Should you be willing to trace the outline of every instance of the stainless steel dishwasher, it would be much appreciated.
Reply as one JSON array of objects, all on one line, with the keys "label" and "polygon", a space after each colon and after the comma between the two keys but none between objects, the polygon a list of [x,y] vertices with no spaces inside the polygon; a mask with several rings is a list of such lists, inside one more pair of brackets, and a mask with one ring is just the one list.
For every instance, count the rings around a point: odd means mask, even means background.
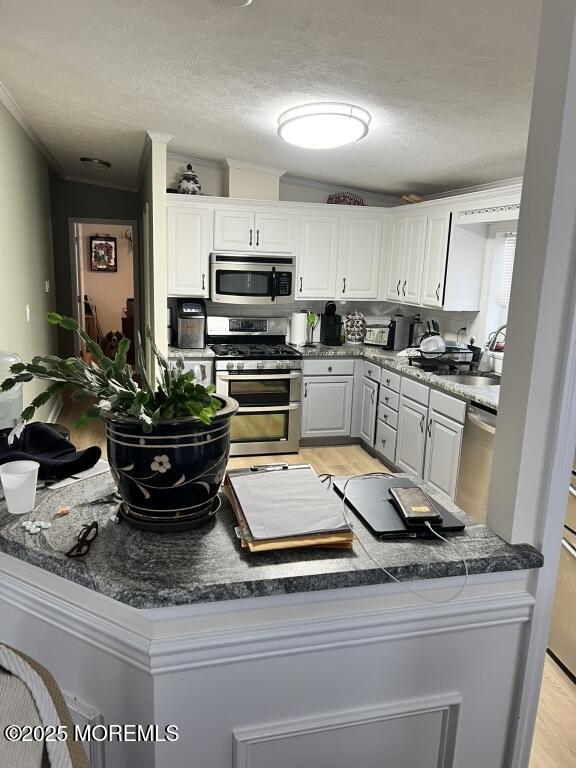
[{"label": "stainless steel dishwasher", "polygon": [[496,415],[477,407],[469,405],[466,414],[455,500],[456,504],[475,520],[482,523],[486,521],[488,497],[490,482],[494,439],[496,428]]}]

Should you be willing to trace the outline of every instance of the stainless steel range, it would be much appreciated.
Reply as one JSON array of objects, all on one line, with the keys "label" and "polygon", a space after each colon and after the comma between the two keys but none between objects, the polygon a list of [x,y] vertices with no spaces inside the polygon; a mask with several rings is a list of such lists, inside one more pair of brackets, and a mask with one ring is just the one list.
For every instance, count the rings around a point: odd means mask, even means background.
[{"label": "stainless steel range", "polygon": [[215,354],[216,393],[236,398],[240,407],[231,424],[231,456],[298,452],[301,426],[301,390],[302,362],[300,353],[286,344],[287,322],[286,318],[255,318],[209,317],[207,323],[208,344]]}]

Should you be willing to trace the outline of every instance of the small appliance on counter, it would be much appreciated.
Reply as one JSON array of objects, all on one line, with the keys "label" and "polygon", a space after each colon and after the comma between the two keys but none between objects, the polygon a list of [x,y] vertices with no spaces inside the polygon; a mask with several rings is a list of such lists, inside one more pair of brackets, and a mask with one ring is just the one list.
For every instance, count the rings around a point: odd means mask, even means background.
[{"label": "small appliance on counter", "polygon": [[320,339],[321,343],[330,346],[341,346],[342,342],[342,316],[336,313],[336,304],[332,300],[326,303],[324,312],[321,316],[320,333]]},{"label": "small appliance on counter", "polygon": [[184,349],[205,349],[206,314],[206,310],[204,301],[200,299],[178,299],[177,304],[177,347]]},{"label": "small appliance on counter", "polygon": [[396,325],[395,321],[391,321],[388,325],[378,324],[374,324],[366,326],[366,333],[364,341],[364,345],[370,345],[379,346],[390,351],[394,349],[395,331]]}]

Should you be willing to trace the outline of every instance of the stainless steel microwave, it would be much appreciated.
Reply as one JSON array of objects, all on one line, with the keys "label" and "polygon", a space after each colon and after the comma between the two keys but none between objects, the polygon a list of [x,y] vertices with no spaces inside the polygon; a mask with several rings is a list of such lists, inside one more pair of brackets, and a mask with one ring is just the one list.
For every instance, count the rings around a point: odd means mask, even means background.
[{"label": "stainless steel microwave", "polygon": [[221,253],[212,253],[210,257],[211,269],[211,290],[210,297],[213,302],[232,304],[264,305],[289,304],[294,301],[294,277],[295,269],[293,256],[279,256],[267,254]]}]

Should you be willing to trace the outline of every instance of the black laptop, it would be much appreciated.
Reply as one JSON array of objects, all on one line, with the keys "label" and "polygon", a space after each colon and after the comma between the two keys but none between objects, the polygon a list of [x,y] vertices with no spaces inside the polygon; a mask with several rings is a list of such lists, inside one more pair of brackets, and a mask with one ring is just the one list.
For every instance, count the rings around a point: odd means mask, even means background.
[{"label": "black laptop", "polygon": [[[375,476],[364,479],[354,478],[349,481],[346,487],[346,504],[377,538],[436,538],[426,527],[415,529],[407,527],[396,510],[389,496],[389,487],[416,487],[410,480],[390,476],[386,477]],[[465,524],[433,499],[431,501],[443,519],[442,524],[434,527],[441,535],[459,532],[465,528]],[[344,488],[348,479],[347,477],[333,478],[333,488],[340,497],[344,497]]]}]

